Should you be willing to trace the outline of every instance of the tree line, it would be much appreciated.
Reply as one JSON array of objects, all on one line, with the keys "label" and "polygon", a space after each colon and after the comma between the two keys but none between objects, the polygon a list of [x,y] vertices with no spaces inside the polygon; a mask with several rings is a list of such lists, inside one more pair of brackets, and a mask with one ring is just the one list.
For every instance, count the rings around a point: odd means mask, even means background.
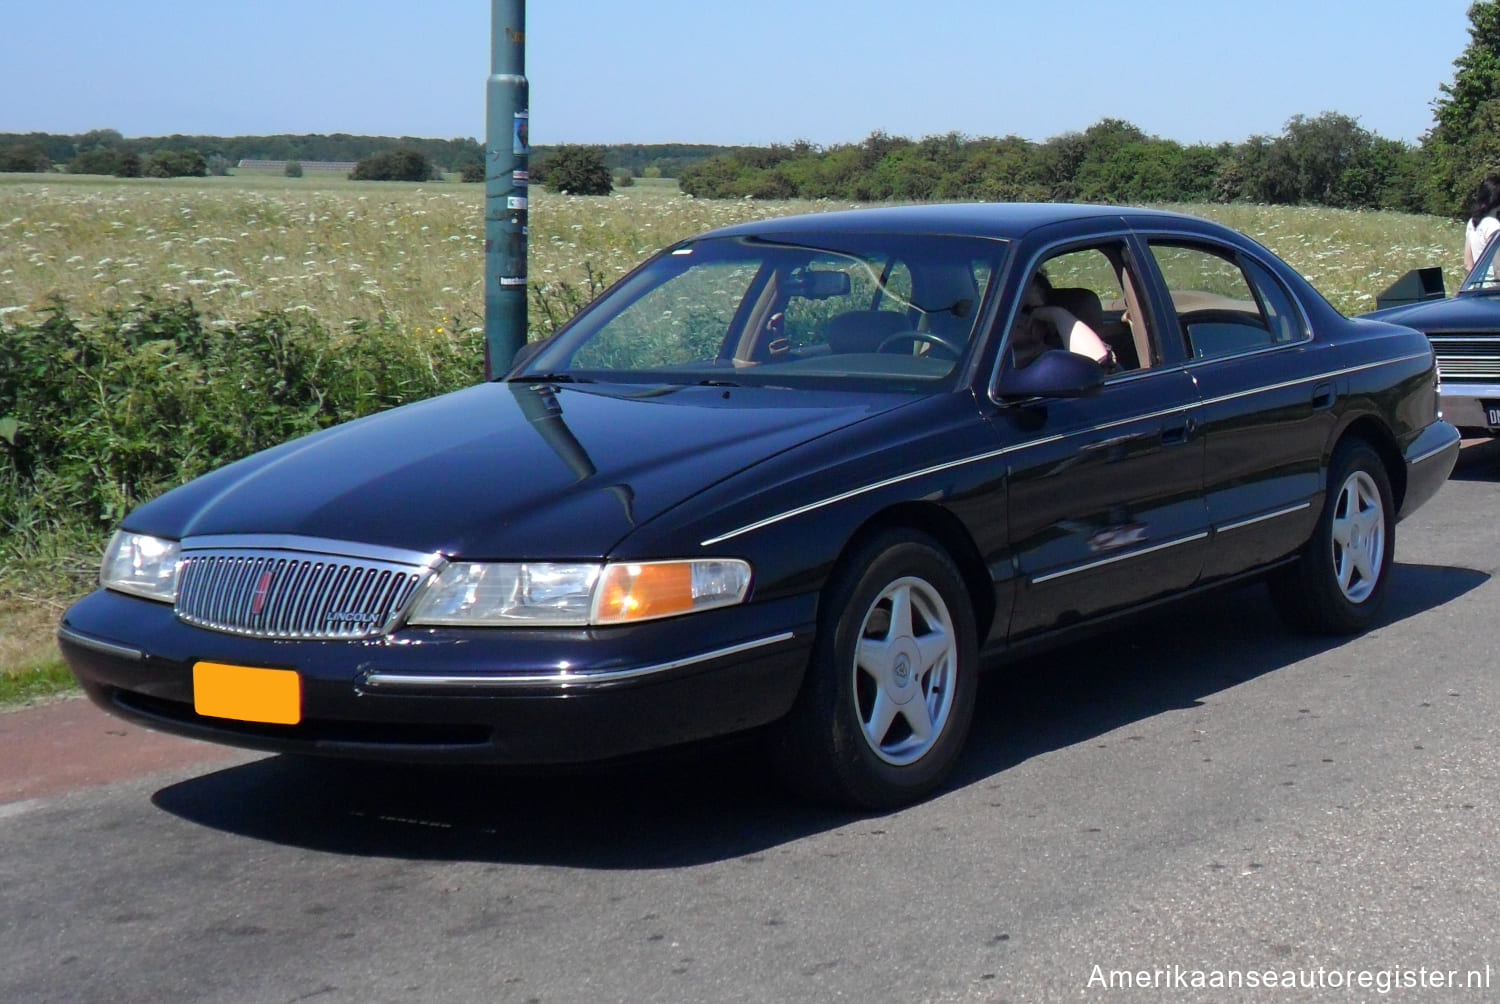
[{"label": "tree line", "polygon": [[414,149],[433,163],[458,172],[467,163],[483,163],[484,149],[478,141],[466,137],[447,140],[406,137],[355,136],[350,134],[245,136],[225,137],[174,134],[169,136],[127,138],[115,129],[96,129],[81,134],[17,133],[0,134],[0,170],[47,171],[58,167],[73,173],[117,173],[113,170],[97,170],[119,162],[129,163],[132,154],[141,163],[160,153],[201,156],[209,173],[215,173],[210,165],[235,166],[241,159],[310,162],[357,162],[370,156],[395,149]]},{"label": "tree line", "polygon": [[[1470,42],[1454,63],[1455,75],[1433,102],[1435,124],[1416,144],[1380,137],[1346,114],[1295,115],[1277,136],[1253,136],[1241,143],[1187,144],[1146,134],[1130,122],[1107,117],[1086,129],[1035,143],[1016,136],[970,138],[955,132],[916,140],[875,132],[859,143],[821,147],[805,141],[767,147],[722,147],[692,144],[532,147],[532,179],[557,190],[600,195],[637,177],[677,177],[683,192],[697,197],[769,199],[1059,201],[1138,203],[1247,201],[1462,215],[1479,179],[1500,169],[1500,0],[1478,0],[1468,10]],[[358,162],[357,177],[391,177],[399,165],[404,175],[461,172],[465,180],[483,180],[484,147],[477,141],[334,135],[228,137],[181,136],[129,139],[107,128],[78,135],[0,134],[0,171],[45,171],[61,165],[71,172],[158,176],[225,172],[241,159]]]},{"label": "tree line", "polygon": [[1086,129],[1036,143],[1015,136],[970,138],[954,133],[914,140],[876,132],[860,143],[821,148],[808,143],[743,149],[686,168],[678,181],[686,194],[718,198],[824,198],[858,200],[980,199],[989,201],[1180,202],[1247,201],[1462,215],[1480,178],[1500,170],[1500,1],[1481,0],[1468,8],[1470,42],[1454,64],[1455,74],[1433,102],[1435,124],[1416,145],[1380,137],[1347,115],[1329,111],[1314,117],[1292,116],[1279,136],[1254,136],[1240,143],[1186,145],[1147,134],[1127,121],[1106,118]]},{"label": "tree line", "polygon": [[[485,152],[483,144],[473,138],[438,139],[348,135],[285,135],[225,137],[175,134],[170,136],[127,138],[115,129],[99,129],[80,134],[0,133],[0,172],[44,172],[61,169],[70,173],[115,175],[127,177],[225,174],[242,160],[359,163],[381,158],[421,156],[436,174],[450,172],[482,175]],[[730,147],[702,144],[617,144],[595,147],[603,156],[605,166],[613,178],[659,177],[675,178],[687,165],[734,150]],[[559,152],[571,147],[537,146],[531,148],[533,163],[542,167]]]},{"label": "tree line", "polygon": [[1328,112],[1315,118],[1294,117],[1278,138],[1254,137],[1240,144],[1188,145],[1148,135],[1130,122],[1106,118],[1080,133],[1068,133],[1037,144],[1016,136],[968,138],[956,133],[914,140],[876,132],[860,143],[823,148],[804,143],[742,150],[688,167],[678,181],[686,194],[712,198],[887,200],[1073,201],[1107,203],[1211,202],[1313,203],[1341,207],[1433,211],[1422,181],[1421,149],[1371,134],[1347,115]]}]

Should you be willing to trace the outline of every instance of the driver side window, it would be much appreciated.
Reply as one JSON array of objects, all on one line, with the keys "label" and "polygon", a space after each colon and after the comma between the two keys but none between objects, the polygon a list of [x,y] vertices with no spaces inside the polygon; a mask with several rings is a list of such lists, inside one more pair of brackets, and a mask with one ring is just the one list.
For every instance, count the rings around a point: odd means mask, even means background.
[{"label": "driver side window", "polygon": [[1149,368],[1157,359],[1122,243],[1112,243],[1069,249],[1044,259],[1023,287],[1022,304],[1010,336],[1014,365],[1021,368],[1048,349],[1062,349],[1092,358],[1111,372],[1126,372]]}]

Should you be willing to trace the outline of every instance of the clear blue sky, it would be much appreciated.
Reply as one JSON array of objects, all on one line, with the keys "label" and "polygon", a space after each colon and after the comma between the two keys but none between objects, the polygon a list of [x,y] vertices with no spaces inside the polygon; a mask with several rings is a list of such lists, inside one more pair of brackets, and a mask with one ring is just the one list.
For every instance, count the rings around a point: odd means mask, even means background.
[{"label": "clear blue sky", "polygon": [[[1278,134],[1290,115],[1341,111],[1384,137],[1416,141],[1431,125],[1431,105],[1468,40],[1467,0],[908,0],[739,0],[533,0],[527,11],[527,75],[531,83],[531,142],[683,142],[764,144],[805,139],[824,145],[860,140],[875,129],[912,137],[951,131],[1042,140],[1114,116],[1154,134],[1188,144]],[[473,0],[0,0],[0,132],[118,130],[127,135],[345,133],[483,138],[491,4]]]}]

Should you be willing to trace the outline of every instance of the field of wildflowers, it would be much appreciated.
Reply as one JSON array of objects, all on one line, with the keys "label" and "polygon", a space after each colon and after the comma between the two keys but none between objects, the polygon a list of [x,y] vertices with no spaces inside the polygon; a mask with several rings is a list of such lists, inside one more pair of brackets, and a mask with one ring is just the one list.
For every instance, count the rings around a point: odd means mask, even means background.
[{"label": "field of wildflowers", "polygon": [[[131,302],[143,293],[158,298],[189,298],[212,319],[233,320],[271,309],[308,312],[332,329],[350,319],[387,319],[414,334],[434,334],[482,322],[483,194],[481,185],[368,183],[316,178],[240,177],[170,180],[109,180],[60,176],[0,181],[0,320],[34,318],[55,294],[80,312]],[[769,216],[850,206],[837,203],[692,200],[669,186],[642,183],[604,198],[531,193],[531,333],[544,334],[595,291],[665,244],[712,226]],[[1450,290],[1460,278],[1462,227],[1441,218],[1390,213],[1243,205],[1171,207],[1220,220],[1257,238],[1309,277],[1337,307],[1351,313],[1372,308],[1377,293],[1410,267],[1443,264]]]}]

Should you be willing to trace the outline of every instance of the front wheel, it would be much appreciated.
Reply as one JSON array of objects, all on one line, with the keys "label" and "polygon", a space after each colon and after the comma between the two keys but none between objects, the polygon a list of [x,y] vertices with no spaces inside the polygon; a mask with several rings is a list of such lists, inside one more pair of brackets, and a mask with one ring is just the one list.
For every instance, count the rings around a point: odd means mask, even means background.
[{"label": "front wheel", "polygon": [[935,541],[914,531],[896,530],[881,533],[845,559],[825,591],[817,642],[801,696],[772,739],[778,764],[790,784],[817,798],[863,808],[888,809],[914,801],[933,791],[948,774],[963,745],[972,716],[976,687],[977,642],[972,604],[959,570]]},{"label": "front wheel", "polygon": [[1277,571],[1269,581],[1272,598],[1281,616],[1294,627],[1315,633],[1346,634],[1366,629],[1378,614],[1387,593],[1394,547],[1394,508],[1386,468],[1377,453],[1363,441],[1353,440],[1338,446],[1329,467],[1329,495],[1313,534],[1297,563]]}]

